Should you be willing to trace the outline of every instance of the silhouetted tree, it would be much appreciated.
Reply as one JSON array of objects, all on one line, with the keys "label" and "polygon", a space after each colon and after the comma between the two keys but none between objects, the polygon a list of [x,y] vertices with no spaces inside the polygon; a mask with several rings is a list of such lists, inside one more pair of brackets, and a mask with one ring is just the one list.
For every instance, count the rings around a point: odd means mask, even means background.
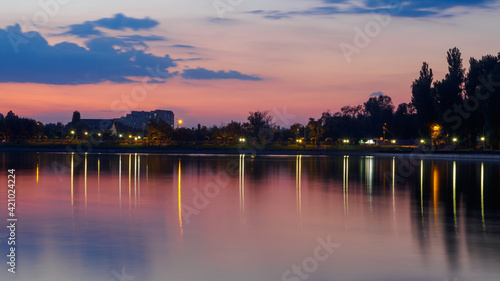
[{"label": "silhouetted tree", "polygon": [[392,117],[394,109],[391,98],[385,95],[381,95],[377,97],[371,97],[368,101],[364,103],[365,112],[367,113],[368,123],[371,127],[367,130],[372,137],[377,137],[381,135],[383,131],[383,127],[386,122],[390,128],[392,121]]},{"label": "silhouetted tree", "polygon": [[432,94],[432,88],[433,76],[432,69],[430,69],[428,64],[424,62],[420,71],[420,77],[413,82],[411,87],[412,89],[412,96],[411,100],[414,107],[416,111],[416,119],[418,124],[419,132],[422,137],[430,137],[430,127],[432,123],[436,122],[435,100]]},{"label": "silhouetted tree", "polygon": [[269,142],[269,134],[270,130],[264,130],[265,128],[269,129],[271,125],[272,117],[268,113],[268,111],[258,111],[254,112],[250,112],[247,119],[249,122],[249,128],[253,136],[261,142]]},{"label": "silhouetted tree", "polygon": [[438,113],[443,127],[446,133],[453,134],[457,129],[453,121],[452,116],[457,113],[457,108],[463,104],[463,87],[465,75],[465,69],[463,68],[461,54],[458,48],[454,48],[447,51],[448,72],[443,80],[434,82],[433,92],[438,108]]}]

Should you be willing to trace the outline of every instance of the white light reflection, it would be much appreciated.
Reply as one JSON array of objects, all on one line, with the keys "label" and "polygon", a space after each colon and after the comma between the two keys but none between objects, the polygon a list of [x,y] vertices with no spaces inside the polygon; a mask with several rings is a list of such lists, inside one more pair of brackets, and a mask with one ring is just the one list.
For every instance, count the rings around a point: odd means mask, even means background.
[{"label": "white light reflection", "polygon": [[239,189],[240,209],[240,216],[241,224],[245,224],[245,155],[240,153],[239,158]]}]

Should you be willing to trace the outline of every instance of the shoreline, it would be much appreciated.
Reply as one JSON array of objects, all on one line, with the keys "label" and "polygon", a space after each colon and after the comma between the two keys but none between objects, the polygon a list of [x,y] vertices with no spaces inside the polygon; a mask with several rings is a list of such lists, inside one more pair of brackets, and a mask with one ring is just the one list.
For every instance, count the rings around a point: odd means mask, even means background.
[{"label": "shoreline", "polygon": [[81,153],[102,153],[111,154],[130,153],[153,154],[178,155],[228,155],[251,154],[262,156],[293,156],[297,155],[314,156],[345,156],[343,155],[356,156],[410,157],[426,159],[459,159],[482,160],[500,160],[500,152],[490,151],[424,151],[407,148],[403,150],[388,149],[384,148],[376,149],[343,150],[321,149],[284,149],[268,148],[261,150],[245,148],[246,149],[224,148],[213,148],[199,147],[195,148],[175,147],[163,147],[159,148],[143,147],[93,147],[69,145],[64,146],[56,145],[46,146],[24,145],[0,145],[0,152],[21,152],[68,153],[72,152]]}]

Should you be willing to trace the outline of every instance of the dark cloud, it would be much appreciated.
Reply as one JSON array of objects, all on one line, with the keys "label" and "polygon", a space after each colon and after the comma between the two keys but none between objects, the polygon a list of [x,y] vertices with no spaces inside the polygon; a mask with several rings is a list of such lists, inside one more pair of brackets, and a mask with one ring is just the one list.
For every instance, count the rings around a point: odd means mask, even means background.
[{"label": "dark cloud", "polygon": [[69,26],[69,30],[61,34],[64,35],[74,35],[79,37],[86,38],[92,36],[96,36],[102,35],[102,32],[96,28],[103,28],[113,30],[120,30],[131,29],[133,30],[150,29],[155,27],[159,24],[158,21],[151,19],[147,17],[142,19],[128,17],[122,14],[117,14],[110,18],[103,18],[98,20],[92,21],[87,21],[81,24],[75,24]]},{"label": "dark cloud", "polygon": [[51,45],[37,32],[22,32],[19,25],[14,25],[0,30],[0,82],[37,83],[64,85],[92,84],[105,82],[122,83],[133,82],[132,77],[147,77],[158,80],[172,77],[176,73],[170,73],[167,69],[177,65],[168,55],[161,57],[146,52],[135,47],[148,47],[143,41],[133,41],[111,37],[101,37],[85,41],[86,48],[67,42]]},{"label": "dark cloud", "polygon": [[301,11],[255,10],[248,13],[261,15],[266,18],[273,19],[284,19],[296,16],[322,16],[342,14],[356,14],[379,13],[391,13],[393,16],[415,18],[430,17],[446,17],[455,16],[455,14],[447,13],[444,10],[457,7],[473,7],[484,8],[495,0],[457,0],[453,1],[449,0],[442,1],[426,0],[421,1],[413,0],[406,1],[400,0],[370,0],[366,1],[334,0],[323,0],[324,5]]},{"label": "dark cloud", "polygon": [[170,47],[180,48],[184,48],[193,49],[196,47],[189,45],[175,44],[177,45],[171,45]]},{"label": "dark cloud", "polygon": [[148,29],[155,27],[159,24],[158,21],[151,19],[147,17],[142,19],[132,18],[133,17],[128,17],[120,13],[115,15],[111,18],[104,18],[94,21],[97,26],[109,29],[116,30],[123,30],[129,28],[133,30]]},{"label": "dark cloud", "polygon": [[85,38],[91,36],[97,36],[102,35],[102,32],[96,29],[95,30],[95,25],[91,22],[86,21],[88,22],[86,22],[82,24],[77,24],[71,25],[69,26],[70,30],[62,34],[73,35],[75,35],[79,37]]},{"label": "dark cloud", "polygon": [[165,37],[153,35],[146,36],[136,35],[131,35],[127,36],[121,36],[119,37],[127,41],[133,41],[137,42],[144,41],[168,41]]},{"label": "dark cloud", "polygon": [[202,68],[197,68],[195,69],[188,69],[184,70],[181,77],[185,79],[200,80],[228,79],[244,80],[255,81],[259,81],[264,80],[257,76],[243,74],[237,71],[232,70],[226,71],[215,71],[209,70]]},{"label": "dark cloud", "polygon": [[374,93],[370,94],[370,97],[376,97],[384,95],[384,93],[380,91],[376,92],[372,92]]}]

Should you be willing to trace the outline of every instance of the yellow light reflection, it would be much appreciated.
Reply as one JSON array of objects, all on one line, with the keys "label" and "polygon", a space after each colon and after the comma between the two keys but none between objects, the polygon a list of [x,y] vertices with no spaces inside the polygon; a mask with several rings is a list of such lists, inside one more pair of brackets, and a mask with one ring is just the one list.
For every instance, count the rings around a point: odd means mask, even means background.
[{"label": "yellow light reflection", "polygon": [[396,214],[395,197],[395,179],[396,181],[395,175],[396,177],[395,173],[396,167],[395,169],[396,162],[395,157],[393,157],[392,166],[392,197],[393,209],[394,221],[396,221]]},{"label": "yellow light reflection", "polygon": [[183,232],[182,215],[182,211],[181,184],[181,161],[179,158],[178,169],[178,212],[179,224],[181,240],[181,246],[183,243]]},{"label": "yellow light reflection", "polygon": [[128,157],[128,209],[130,210],[132,207],[132,154],[129,154]]},{"label": "yellow light reflection", "polygon": [[433,167],[433,200],[434,214],[434,218],[436,227],[437,229],[438,223],[438,212],[439,192],[439,173],[438,168],[435,164]]},{"label": "yellow light reflection", "polygon": [[454,161],[453,164],[453,207],[454,219],[455,231],[459,230],[458,229],[457,215],[456,200],[456,161]]},{"label": "yellow light reflection", "polygon": [[299,225],[301,228],[303,223],[302,220],[302,211],[301,184],[302,164],[302,155],[297,155],[296,158],[296,203],[297,213],[299,221]]},{"label": "yellow light reflection", "polygon": [[421,160],[420,167],[420,194],[421,210],[422,224],[424,224],[424,216],[423,199],[423,181],[424,169],[424,165],[423,160]]},{"label": "yellow light reflection", "polygon": [[121,184],[122,178],[122,174],[121,176],[122,168],[121,170],[122,162],[122,157],[123,156],[119,155],[119,186],[119,206],[121,210],[122,201],[122,197],[121,199],[122,191],[121,193],[122,187],[122,182]]},{"label": "yellow light reflection", "polygon": [[244,154],[240,154],[239,163],[239,188],[240,208],[240,216],[241,224],[245,224],[245,156]]},{"label": "yellow light reflection", "polygon": [[484,205],[484,162],[482,162],[481,165],[481,184],[480,182],[481,188],[481,212],[482,220],[483,232],[487,231],[486,230],[485,218]]},{"label": "yellow light reflection", "polygon": [[71,202],[72,208],[74,205],[74,153],[72,153],[71,156],[71,166],[70,170],[71,178]]},{"label": "yellow light reflection", "polygon": [[39,179],[39,152],[37,152],[37,159],[36,174],[36,182],[38,185]]},{"label": "yellow light reflection", "polygon": [[347,156],[346,159],[346,205],[347,215],[349,215],[349,197],[348,199],[349,191],[349,156]]},{"label": "yellow light reflection", "polygon": [[346,206],[346,172],[346,157],[344,154],[343,165],[343,197],[344,209],[344,213],[345,217],[347,215]]},{"label": "yellow light reflection", "polygon": [[84,168],[84,179],[85,195],[85,208],[87,208],[87,153],[85,153]]},{"label": "yellow light reflection", "polygon": [[349,203],[348,198],[348,188],[349,182],[348,184],[349,178],[348,180],[349,174],[348,168],[349,166],[349,156],[344,156],[343,167],[343,189],[344,209],[344,213],[346,217],[349,213],[349,209],[348,204]]},{"label": "yellow light reflection", "polygon": [[141,191],[140,184],[140,156],[139,154],[138,161],[138,170],[137,168],[138,172],[138,194],[139,208],[141,203],[140,198],[141,200],[140,194],[141,196],[140,191]]},{"label": "yellow light reflection", "polygon": [[100,158],[98,155],[98,185],[97,183],[98,187],[98,201],[100,201]]},{"label": "yellow light reflection", "polygon": [[136,209],[137,207],[137,153],[135,153],[134,158],[134,205]]}]

